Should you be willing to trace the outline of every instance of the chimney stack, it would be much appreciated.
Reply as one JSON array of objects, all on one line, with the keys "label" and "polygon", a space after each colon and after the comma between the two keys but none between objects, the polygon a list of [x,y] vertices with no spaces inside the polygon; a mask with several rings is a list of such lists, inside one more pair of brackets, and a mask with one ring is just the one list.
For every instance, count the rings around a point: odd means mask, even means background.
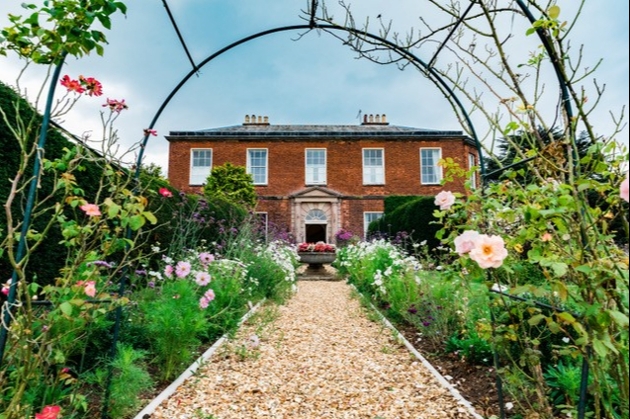
[{"label": "chimney stack", "polygon": [[362,121],[361,125],[390,125],[387,121],[386,114],[375,114],[377,115],[369,114],[364,114],[363,123]]},{"label": "chimney stack", "polygon": [[270,125],[268,116],[257,116],[253,114],[251,115],[245,115],[244,121],[243,125],[252,125],[263,126]]}]

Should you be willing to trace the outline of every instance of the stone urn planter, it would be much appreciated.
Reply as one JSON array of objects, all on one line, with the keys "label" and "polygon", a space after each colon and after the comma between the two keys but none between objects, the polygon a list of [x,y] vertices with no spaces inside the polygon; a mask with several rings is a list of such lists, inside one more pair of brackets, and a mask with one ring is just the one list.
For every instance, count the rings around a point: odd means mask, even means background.
[{"label": "stone urn planter", "polygon": [[304,277],[320,277],[329,276],[323,267],[324,264],[330,264],[336,260],[336,252],[297,252],[301,263],[306,263],[308,266],[304,273]]}]

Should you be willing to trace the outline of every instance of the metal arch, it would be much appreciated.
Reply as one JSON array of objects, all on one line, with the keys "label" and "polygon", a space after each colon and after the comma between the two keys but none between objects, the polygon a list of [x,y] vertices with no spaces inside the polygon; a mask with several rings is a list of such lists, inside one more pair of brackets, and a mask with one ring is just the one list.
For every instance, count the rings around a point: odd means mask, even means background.
[{"label": "metal arch", "polygon": [[[342,31],[357,35],[363,36],[383,43],[401,56],[406,58],[420,67],[438,83],[439,83],[455,102],[465,119],[473,138],[479,157],[479,164],[482,182],[484,177],[484,159],[480,143],[473,125],[467,112],[455,93],[435,69],[413,54],[405,49],[377,35],[351,28],[337,26],[333,25],[325,24],[323,25],[315,25],[314,29],[321,29],[337,31]],[[291,25],[262,31],[246,37],[234,42],[212,54],[202,61],[182,79],[170,93],[158,109],[151,122],[147,130],[153,129],[157,121],[170,101],[186,82],[204,66],[215,58],[232,49],[242,44],[261,37],[275,33],[288,31],[313,29],[312,25]],[[150,135],[148,131],[145,135],[141,143],[136,165],[135,178],[139,177],[144,151]]]}]

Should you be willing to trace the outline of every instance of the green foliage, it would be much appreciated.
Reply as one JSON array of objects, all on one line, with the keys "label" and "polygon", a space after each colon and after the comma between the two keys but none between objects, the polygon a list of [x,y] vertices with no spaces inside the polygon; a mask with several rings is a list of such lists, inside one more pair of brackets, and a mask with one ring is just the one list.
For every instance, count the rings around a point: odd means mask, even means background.
[{"label": "green foliage", "polygon": [[118,1],[102,0],[91,1],[87,3],[79,0],[61,0],[52,2],[47,2],[41,7],[35,4],[23,3],[22,7],[31,14],[27,16],[15,15],[9,15],[10,26],[6,27],[0,31],[0,55],[6,55],[7,50],[13,51],[21,57],[26,58],[40,64],[60,63],[64,53],[79,57],[89,53],[94,50],[100,55],[104,53],[103,45],[107,43],[104,33],[93,28],[97,22],[106,29],[111,29],[111,15],[119,11],[126,14],[126,7],[124,3]]},{"label": "green foliage", "polygon": [[384,211],[386,214],[392,212],[402,205],[406,204],[409,202],[414,201],[420,197],[418,196],[396,195],[391,195],[384,198]]},{"label": "green foliage", "polygon": [[243,206],[250,210],[254,208],[257,200],[252,175],[247,173],[245,167],[232,165],[229,161],[223,165],[214,167],[207,179],[207,181],[203,188],[204,195],[210,199],[222,199],[228,202]]},{"label": "green foliage", "polygon": [[[413,243],[426,242],[430,249],[434,249],[438,247],[440,242],[436,237],[437,230],[438,232],[441,226],[435,222],[435,218],[433,214],[436,209],[434,197],[424,196],[419,197],[400,197],[393,201],[391,205],[395,208],[390,212],[386,211],[380,219],[370,224],[369,229],[369,233],[392,238],[401,233],[405,232]],[[406,249],[410,251],[413,249]]]},{"label": "green foliage", "polygon": [[[144,362],[146,353],[124,344],[118,344],[115,358],[104,366],[88,374],[84,377],[87,382],[97,385],[104,393],[106,388],[108,375],[111,367],[113,373],[110,388],[110,394],[108,414],[113,418],[123,418],[133,413],[139,406],[142,393],[150,390],[153,386],[153,381]],[[92,414],[97,416],[99,412],[93,407]]]},{"label": "green foliage", "polygon": [[177,373],[190,364],[200,343],[200,339],[207,329],[208,323],[203,311],[199,310],[199,299],[196,292],[197,286],[192,281],[169,281],[156,293],[154,299],[141,302],[140,307],[142,311],[143,321],[148,332],[153,338],[151,342],[151,349],[154,357],[150,361],[160,366],[160,381],[168,381],[174,378]]}]

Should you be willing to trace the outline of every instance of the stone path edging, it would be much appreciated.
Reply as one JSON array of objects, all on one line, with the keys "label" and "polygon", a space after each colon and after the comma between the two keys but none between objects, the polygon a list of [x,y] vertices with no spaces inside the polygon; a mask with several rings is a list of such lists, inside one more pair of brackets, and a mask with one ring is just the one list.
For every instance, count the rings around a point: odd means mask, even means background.
[{"label": "stone path edging", "polygon": [[[192,376],[197,369],[214,354],[219,347],[227,340],[227,334],[225,334],[219,339],[196,360],[174,381],[158,395],[142,410],[133,419],[143,419],[150,416],[162,402],[174,394],[177,389],[183,384],[185,380]],[[265,299],[263,299],[250,309],[241,319],[238,324],[239,326],[252,316],[259,308],[264,303]]]},{"label": "stone path edging", "polygon": [[394,332],[396,336],[419,361],[433,374],[440,384],[446,388],[460,404],[467,408],[471,415],[478,419],[484,419],[483,416],[479,415],[469,401],[464,398],[461,394],[445,377],[441,375],[433,365],[415,349],[415,348],[392,324],[388,319],[384,317],[380,311],[375,307],[369,299],[359,292],[353,284],[349,283],[350,286],[363,298],[368,302],[371,308],[380,318],[384,325]]}]

